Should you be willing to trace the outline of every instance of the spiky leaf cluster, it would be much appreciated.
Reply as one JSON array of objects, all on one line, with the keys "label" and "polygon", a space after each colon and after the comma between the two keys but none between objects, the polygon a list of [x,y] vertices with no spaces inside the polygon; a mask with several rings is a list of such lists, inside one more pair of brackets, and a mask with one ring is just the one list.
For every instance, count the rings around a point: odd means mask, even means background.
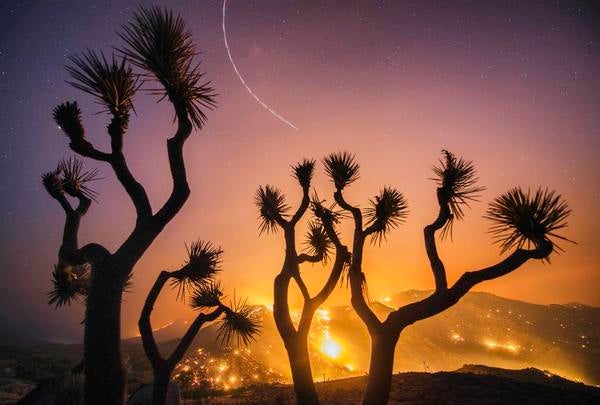
[{"label": "spiky leaf cluster", "polygon": [[98,170],[96,169],[90,171],[84,170],[82,161],[75,156],[70,158],[61,160],[55,170],[42,175],[42,182],[46,190],[52,197],[57,198],[65,192],[71,196],[76,197],[84,196],[95,201],[98,193],[88,186],[89,183],[100,179]]},{"label": "spiky leaf cluster", "polygon": [[307,253],[313,256],[321,258],[325,263],[329,260],[332,248],[332,243],[327,234],[323,226],[317,222],[313,221],[309,223],[305,241]]},{"label": "spiky leaf cluster", "polygon": [[[562,240],[571,241],[565,237],[556,233],[567,226],[567,219],[571,212],[570,208],[561,195],[552,190],[538,188],[533,194],[529,189],[526,193],[521,188],[516,187],[499,196],[491,202],[487,211],[485,217],[493,222],[490,231],[495,236],[495,240],[500,246],[502,252],[515,248],[538,246],[541,241],[556,238]],[[560,248],[554,243],[555,250]]]},{"label": "spiky leaf cluster", "polygon": [[277,187],[267,185],[264,187],[260,186],[255,195],[255,203],[260,211],[259,219],[260,219],[259,231],[261,235],[263,232],[270,233],[268,232],[275,233],[277,230],[277,223],[279,219],[285,217],[290,208],[285,201],[285,197]]},{"label": "spiky leaf cluster", "polygon": [[232,308],[227,310],[222,318],[218,331],[218,337],[222,344],[229,346],[231,342],[235,341],[238,346],[241,344],[247,345],[256,339],[256,335],[260,334],[260,315],[256,308],[248,304],[246,300],[240,300],[232,304]]},{"label": "spiky leaf cluster", "polygon": [[77,196],[81,194],[95,201],[98,193],[86,185],[89,183],[100,179],[98,170],[94,169],[89,171],[83,169],[83,162],[76,157],[69,157],[71,158],[61,160],[58,166],[58,169],[62,175],[62,187],[70,196]]},{"label": "spiky leaf cluster", "polygon": [[334,183],[337,190],[341,190],[348,185],[359,179],[359,165],[355,160],[355,156],[347,152],[337,152],[339,153],[334,153],[327,156],[322,160],[327,174]]},{"label": "spiky leaf cluster", "polygon": [[311,159],[305,159],[297,164],[292,166],[294,178],[297,179],[302,188],[309,188],[310,186],[313,175],[314,174],[315,160]]},{"label": "spiky leaf cluster", "polygon": [[52,282],[53,288],[48,294],[48,304],[53,305],[57,308],[66,305],[71,305],[72,301],[78,303],[87,296],[88,285],[85,281],[83,274],[86,271],[74,271],[70,266],[66,267],[62,265],[55,265],[52,274]]},{"label": "spiky leaf cluster", "polygon": [[367,220],[367,226],[373,231],[371,240],[375,243],[379,243],[386,238],[388,233],[400,225],[404,221],[408,214],[408,204],[406,199],[402,193],[395,189],[386,186],[379,194],[369,201],[370,205],[365,211],[365,216]]},{"label": "spiky leaf cluster", "polygon": [[160,83],[162,89],[152,89],[151,92],[169,98],[178,108],[184,106],[191,121],[196,128],[201,128],[206,120],[205,109],[212,109],[215,105],[215,93],[209,82],[203,80],[204,75],[200,69],[200,63],[195,63],[194,58],[198,53],[193,42],[191,31],[187,27],[182,17],[174,14],[167,9],[156,6],[145,7],[141,6],[138,10],[131,21],[122,26],[122,31],[118,34],[125,42],[127,46],[119,50],[134,64],[148,73],[150,77]]},{"label": "spiky leaf cluster", "polygon": [[211,242],[199,240],[187,247],[188,259],[181,269],[172,273],[172,285],[178,289],[177,299],[185,299],[188,291],[192,291],[196,288],[213,281],[216,274],[221,270],[221,266],[223,250],[219,247],[215,247]]},{"label": "spiky leaf cluster", "polygon": [[61,177],[61,173],[59,169],[55,169],[54,171],[47,172],[42,175],[42,182],[45,188],[50,195],[54,198],[58,198],[64,191],[63,186],[63,182]]},{"label": "spiky leaf cluster", "polygon": [[443,202],[448,204],[451,214],[451,216],[446,223],[442,232],[442,237],[452,233],[452,227],[455,220],[462,220],[464,217],[464,206],[469,207],[469,202],[477,200],[481,191],[485,190],[485,187],[475,185],[478,180],[473,162],[458,158],[452,153],[446,150],[442,150],[444,158],[440,160],[440,164],[433,167],[433,171],[436,176],[434,179],[438,185],[440,196]]},{"label": "spiky leaf cluster", "polygon": [[315,194],[311,200],[311,204],[313,215],[318,218],[321,223],[326,224],[337,224],[341,218],[344,218],[344,211],[335,211],[336,204],[334,203],[329,206],[330,207],[325,207],[324,202],[320,200],[316,194]]},{"label": "spiky leaf cluster", "polygon": [[138,86],[138,80],[124,57],[120,61],[113,55],[109,61],[102,52],[98,53],[88,50],[80,55],[69,57],[71,64],[65,68],[74,80],[67,83],[94,97],[97,103],[103,106],[103,112],[109,112],[115,116],[127,117],[133,106],[133,99]]},{"label": "spiky leaf cluster", "polygon": [[209,283],[202,284],[196,287],[191,295],[190,304],[194,309],[202,310],[218,306],[223,295],[221,283],[219,282],[211,282]]},{"label": "spiky leaf cluster", "polygon": [[81,117],[81,111],[76,101],[71,102],[65,102],[57,106],[53,110],[53,118],[61,130],[68,136],[71,141],[80,141],[84,139],[84,130]]}]

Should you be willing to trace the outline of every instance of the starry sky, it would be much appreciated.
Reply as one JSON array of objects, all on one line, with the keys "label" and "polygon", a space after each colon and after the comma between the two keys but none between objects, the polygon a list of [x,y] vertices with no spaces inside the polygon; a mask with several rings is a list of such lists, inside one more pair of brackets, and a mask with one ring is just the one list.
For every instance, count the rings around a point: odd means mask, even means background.
[{"label": "starry sky", "polygon": [[[578,302],[600,306],[599,225],[600,153],[600,20],[590,1],[355,1],[229,0],[227,12],[228,42],[237,65],[249,86],[264,102],[299,128],[295,131],[260,106],[244,88],[227,57],[221,25],[222,1],[159,1],[185,17],[202,52],[203,66],[219,93],[217,109],[209,113],[208,125],[188,141],[185,152],[192,192],[189,202],[135,268],[133,292],[126,295],[123,310],[123,335],[133,336],[142,301],[160,269],[175,269],[185,259],[185,244],[198,238],[211,240],[225,249],[223,279],[228,291],[257,303],[272,302],[272,279],[281,267],[283,245],[279,235],[259,237],[253,195],[259,184],[275,184],[285,192],[291,205],[296,206],[301,195],[289,172],[289,165],[307,156],[319,159],[331,151],[353,151],[362,165],[362,178],[348,190],[348,199],[363,206],[384,184],[399,187],[411,205],[409,219],[384,245],[367,249],[365,263],[370,292],[375,298],[409,289],[430,289],[433,284],[422,242],[422,227],[436,216],[435,187],[429,177],[443,147],[474,161],[486,191],[455,229],[454,240],[439,243],[451,281],[463,273],[501,260],[482,217],[488,201],[514,185],[526,187],[548,186],[561,192],[574,209],[566,235],[578,241],[548,265],[530,262],[513,274],[479,288],[504,296],[539,303]],[[42,189],[39,175],[72,153],[51,118],[51,109],[61,101],[77,99],[83,110],[87,135],[100,148],[108,147],[107,118],[91,100],[66,84],[65,58],[89,47],[107,52],[121,44],[115,32],[131,15],[140,1],[2,1],[0,5],[0,225],[0,339],[29,338],[77,342],[81,337],[81,306],[55,310],[45,304],[64,219],[61,209]],[[164,140],[173,132],[171,106],[139,92],[125,147],[132,171],[146,187],[156,208],[168,196],[171,186]],[[96,241],[114,250],[128,233],[134,221],[133,208],[108,167],[88,161],[86,167],[97,167],[105,178],[95,185],[101,196],[83,222],[79,238],[84,242]],[[156,324],[190,316],[190,311],[166,291],[155,311]],[[314,291],[324,279],[327,270],[310,265],[303,271]],[[321,196],[331,197],[332,187],[319,167],[315,185]],[[341,287],[329,304],[348,304],[348,291]]]}]

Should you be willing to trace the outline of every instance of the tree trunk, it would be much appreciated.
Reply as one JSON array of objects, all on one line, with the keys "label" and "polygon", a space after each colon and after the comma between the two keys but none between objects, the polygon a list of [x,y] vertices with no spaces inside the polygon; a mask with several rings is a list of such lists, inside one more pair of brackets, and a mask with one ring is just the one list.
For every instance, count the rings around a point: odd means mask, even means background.
[{"label": "tree trunk", "polygon": [[98,264],[93,270],[89,294],[87,298],[84,339],[85,405],[121,405],[125,403],[126,387],[126,372],[122,364],[120,346],[120,324],[122,291],[124,283],[123,271],[114,268],[106,263]]},{"label": "tree trunk", "polygon": [[367,386],[363,395],[362,405],[387,405],[391,387],[391,380],[393,372],[394,355],[397,338],[379,337],[374,336],[372,339],[370,365]]},{"label": "tree trunk", "polygon": [[307,336],[303,336],[300,333],[291,339],[285,344],[288,355],[292,373],[293,384],[298,405],[318,405],[319,401],[312,375],[311,367],[309,357],[307,344]]},{"label": "tree trunk", "polygon": [[162,370],[154,373],[153,391],[152,398],[152,405],[165,405],[169,386],[171,371],[169,370]]}]

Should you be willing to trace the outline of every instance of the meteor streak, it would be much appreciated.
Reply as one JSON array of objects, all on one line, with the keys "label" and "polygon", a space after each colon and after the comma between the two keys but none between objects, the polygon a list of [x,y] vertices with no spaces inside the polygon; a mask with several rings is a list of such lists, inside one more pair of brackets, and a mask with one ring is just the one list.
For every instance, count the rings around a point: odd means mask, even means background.
[{"label": "meteor streak", "polygon": [[242,76],[239,71],[233,59],[228,43],[227,39],[226,24],[226,10],[227,0],[223,0],[222,22],[222,26],[224,41],[228,56],[236,74],[243,85],[256,101],[261,105],[268,111],[277,118],[293,129],[298,130],[296,126],[282,116],[276,112],[260,99],[247,84]]}]

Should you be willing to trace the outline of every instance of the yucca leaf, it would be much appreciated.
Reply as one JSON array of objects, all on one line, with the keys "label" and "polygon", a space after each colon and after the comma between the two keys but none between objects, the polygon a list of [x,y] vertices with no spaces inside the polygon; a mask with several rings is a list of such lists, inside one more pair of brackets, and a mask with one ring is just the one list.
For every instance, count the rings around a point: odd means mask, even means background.
[{"label": "yucca leaf", "polygon": [[84,130],[81,118],[81,111],[76,101],[71,102],[65,102],[57,106],[53,110],[53,118],[60,129],[68,136],[71,141],[80,141],[84,139]]},{"label": "yucca leaf", "polygon": [[212,281],[217,273],[221,271],[221,266],[223,250],[219,247],[215,247],[211,242],[200,240],[192,243],[187,249],[188,257],[186,262],[180,270],[172,272],[172,278],[171,285],[178,288],[177,299],[184,300],[188,292],[196,288]]},{"label": "yucca leaf", "polygon": [[133,98],[138,87],[138,79],[124,58],[119,61],[113,54],[109,61],[102,52],[97,53],[89,49],[80,55],[69,57],[71,64],[66,66],[68,72],[74,80],[67,82],[74,87],[96,98],[96,102],[104,107],[103,111],[109,112],[116,116],[127,118],[130,111],[133,107]]},{"label": "yucca leaf", "polygon": [[469,207],[469,202],[474,201],[478,201],[479,193],[486,189],[484,187],[476,185],[478,179],[474,165],[472,161],[468,161],[462,158],[458,158],[452,153],[446,150],[442,150],[444,158],[440,160],[439,166],[434,166],[433,171],[436,176],[434,179],[438,186],[440,195],[444,202],[448,204],[451,214],[442,231],[442,238],[452,234],[452,228],[455,220],[462,220],[464,217],[464,206]]},{"label": "yucca leaf", "polygon": [[89,171],[83,170],[83,162],[76,157],[71,157],[60,161],[58,168],[61,174],[62,186],[65,192],[72,196],[77,196],[81,194],[95,201],[98,193],[86,185],[89,183],[100,179],[98,170],[96,169]]},{"label": "yucca leaf", "polygon": [[60,174],[61,172],[58,168],[53,171],[47,172],[42,175],[42,182],[45,188],[50,195],[54,198],[58,198],[64,191],[63,186],[63,182]]},{"label": "yucca leaf", "polygon": [[60,264],[54,266],[54,270],[52,274],[52,281],[53,287],[51,291],[47,294],[49,299],[47,304],[53,305],[57,308],[65,305],[69,305],[73,302],[79,303],[82,299],[86,297],[89,286],[89,265],[76,266],[76,267]]},{"label": "yucca leaf", "polygon": [[148,72],[146,76],[158,82],[162,88],[158,89],[150,89],[150,92],[161,96],[161,100],[166,96],[175,104],[176,108],[183,105],[193,125],[201,129],[207,118],[204,109],[211,109],[216,105],[214,89],[210,86],[210,82],[204,81],[204,76],[199,67],[200,63],[195,63],[194,59],[197,53],[191,33],[182,17],[174,14],[165,8],[154,6],[147,7],[141,6],[134,15],[132,20],[124,25],[118,34],[127,45],[119,50],[136,66]]},{"label": "yucca leaf", "polygon": [[337,190],[341,190],[358,179],[359,177],[359,164],[355,162],[355,156],[347,152],[337,152],[339,153],[334,153],[327,156],[322,160],[327,174],[334,183]]},{"label": "yucca leaf", "polygon": [[379,194],[369,201],[370,205],[365,211],[365,216],[367,220],[367,227],[373,231],[372,236],[373,243],[379,243],[386,238],[388,233],[400,225],[404,221],[408,214],[408,205],[406,199],[402,193],[395,189],[386,186]]},{"label": "yucca leaf", "polygon": [[268,232],[275,233],[277,230],[277,224],[278,218],[284,218],[291,207],[286,204],[284,196],[279,189],[273,186],[267,185],[264,187],[260,186],[255,195],[255,203],[260,211],[259,219],[260,219],[259,233],[262,234],[263,232],[270,233]]},{"label": "yucca leaf", "polygon": [[[499,244],[502,253],[512,248],[535,247],[544,240],[558,239],[573,242],[557,232],[567,226],[567,219],[572,211],[562,196],[554,191],[539,188],[533,193],[528,189],[526,193],[520,187],[515,187],[493,200],[490,204],[485,217],[493,222],[490,231],[495,237],[495,242]],[[553,241],[555,251],[562,249]]]},{"label": "yucca leaf", "polygon": [[311,181],[314,173],[315,161],[311,159],[305,159],[297,164],[292,166],[294,178],[296,178],[301,186],[301,187],[306,188],[310,187]]},{"label": "yucca leaf", "polygon": [[239,347],[242,344],[246,345],[256,340],[256,336],[260,333],[260,314],[256,307],[249,305],[246,300],[234,301],[232,307],[227,309],[224,317],[222,317],[218,332],[218,337],[223,345],[230,345],[232,341],[236,342]]},{"label": "yucca leaf", "polygon": [[312,221],[309,224],[305,242],[307,253],[311,255],[322,258],[322,261],[326,263],[329,259],[332,247],[332,243],[323,227],[320,223]]},{"label": "yucca leaf", "polygon": [[340,219],[345,218],[347,214],[342,210],[335,210],[336,204],[334,203],[327,207],[324,205],[324,201],[321,201],[316,193],[311,199],[311,204],[313,215],[318,218],[321,223],[330,224],[335,224],[339,223]]},{"label": "yucca leaf", "polygon": [[223,295],[221,283],[217,281],[218,282],[212,282],[200,285],[196,287],[191,295],[190,303],[191,307],[195,309],[202,310],[218,306]]}]

